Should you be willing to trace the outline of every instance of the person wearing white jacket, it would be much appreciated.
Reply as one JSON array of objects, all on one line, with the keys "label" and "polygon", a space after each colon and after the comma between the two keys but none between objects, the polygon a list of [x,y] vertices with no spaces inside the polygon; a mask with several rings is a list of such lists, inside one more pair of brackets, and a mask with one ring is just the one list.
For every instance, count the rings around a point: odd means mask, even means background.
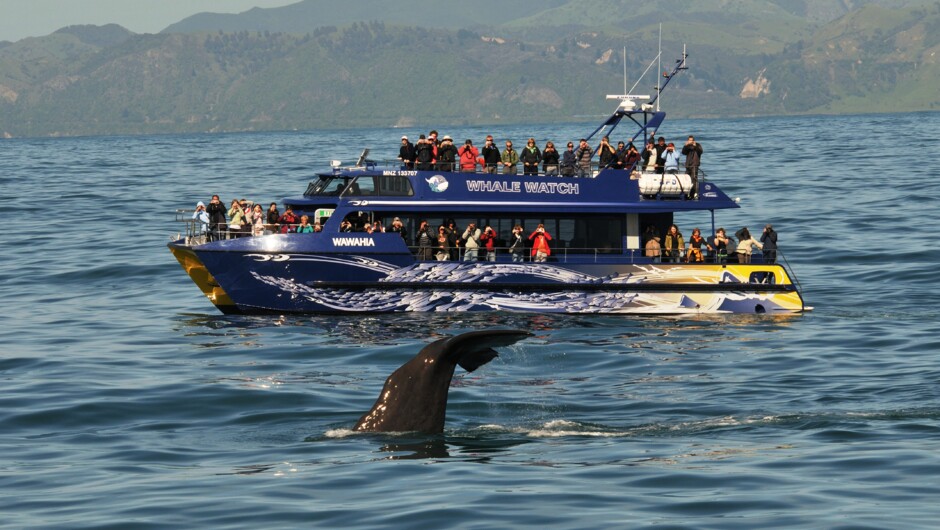
[{"label": "person wearing white jacket", "polygon": [[755,246],[759,249],[763,249],[763,245],[751,236],[747,227],[742,228],[734,234],[738,240],[736,251],[738,255],[738,262],[746,264],[751,262],[752,247]]}]

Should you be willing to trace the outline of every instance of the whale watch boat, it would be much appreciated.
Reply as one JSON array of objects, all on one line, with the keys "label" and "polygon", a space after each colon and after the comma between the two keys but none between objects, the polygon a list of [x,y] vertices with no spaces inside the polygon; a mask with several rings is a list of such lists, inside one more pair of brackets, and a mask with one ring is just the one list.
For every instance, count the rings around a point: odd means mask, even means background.
[{"label": "whale watch boat", "polygon": [[[755,253],[751,263],[733,263],[710,252],[700,264],[645,255],[643,233],[649,226],[660,237],[673,222],[674,215],[701,213],[715,229],[715,211],[740,207],[700,167],[696,187],[685,174],[646,172],[641,167],[601,168],[594,165],[582,176],[515,175],[406,169],[398,159],[385,164],[368,160],[366,150],[354,166],[345,167],[335,160],[329,169],[313,177],[303,194],[283,199],[283,206],[322,224],[322,231],[311,233],[270,233],[258,236],[207,239],[191,221],[191,212],[177,211],[177,219],[187,224],[187,232],[167,245],[194,282],[220,311],[227,314],[472,311],[656,314],[759,313],[774,314],[806,312],[800,286],[780,252],[772,260]],[[481,228],[491,226],[496,232],[496,261],[486,261],[481,248],[480,259],[466,260],[462,246],[442,261],[412,244],[421,220],[428,220],[435,234],[446,219],[455,221],[459,235],[471,221]],[[617,110],[587,138],[605,129],[612,131],[623,119],[637,127],[632,139],[641,142],[660,127],[666,115],[651,105],[668,82],[685,67],[685,53],[652,96],[607,96],[621,99]],[[547,261],[536,261],[527,247],[521,261],[514,261],[507,248],[513,226],[522,225],[524,240],[541,222],[552,237]],[[393,232],[347,231],[368,222],[390,226],[399,217],[409,237]]]}]

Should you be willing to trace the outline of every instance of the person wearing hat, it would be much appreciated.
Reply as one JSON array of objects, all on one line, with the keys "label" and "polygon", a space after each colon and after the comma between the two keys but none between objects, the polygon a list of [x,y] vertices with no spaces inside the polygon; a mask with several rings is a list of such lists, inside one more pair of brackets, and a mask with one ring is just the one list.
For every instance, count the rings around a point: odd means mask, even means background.
[{"label": "person wearing hat", "polygon": [[777,251],[777,234],[770,223],[766,225],[760,238],[760,241],[763,245],[762,249],[763,259],[765,263],[775,263]]},{"label": "person wearing hat", "polygon": [[205,204],[201,201],[196,204],[196,209],[192,217],[194,224],[194,234],[205,235],[208,231],[210,220],[209,216],[206,210]]},{"label": "person wearing hat", "polygon": [[454,171],[455,166],[458,154],[457,149],[453,144],[451,137],[445,134],[438,149],[438,169],[441,171]]},{"label": "person wearing hat", "polygon": [[460,170],[462,172],[476,172],[477,157],[479,156],[479,150],[473,146],[472,140],[467,139],[462,147],[458,150]]},{"label": "person wearing hat", "polygon": [[401,144],[398,159],[402,161],[403,169],[414,169],[415,155],[415,146],[409,140],[407,136],[403,135],[401,138]]},{"label": "person wearing hat", "polygon": [[418,170],[429,170],[433,169],[434,158],[436,149],[432,143],[426,138],[424,134],[421,134],[415,147],[415,165]]}]

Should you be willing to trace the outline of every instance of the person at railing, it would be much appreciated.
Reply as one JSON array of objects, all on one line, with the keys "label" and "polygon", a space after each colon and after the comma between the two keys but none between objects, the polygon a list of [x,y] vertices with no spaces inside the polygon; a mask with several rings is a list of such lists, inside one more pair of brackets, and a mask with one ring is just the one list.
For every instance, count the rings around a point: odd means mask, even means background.
[{"label": "person at railing", "polygon": [[496,232],[488,224],[483,230],[480,236],[480,241],[486,251],[485,257],[486,261],[496,261],[496,257],[495,242],[497,237]]},{"label": "person at railing", "polygon": [[695,141],[693,136],[689,135],[688,139],[681,152],[685,159],[685,164],[686,172],[691,178],[691,191],[689,195],[690,199],[698,195],[698,173],[701,161],[701,157],[703,150],[700,144]]},{"label": "person at railing", "polygon": [[546,176],[557,176],[559,168],[559,154],[552,141],[547,141],[545,147],[542,152],[543,170]]},{"label": "person at railing", "polygon": [[426,139],[425,135],[421,134],[415,148],[416,153],[415,156],[416,166],[418,170],[429,170],[433,169],[433,164],[435,153],[435,146],[430,141]]},{"label": "person at railing", "polygon": [[522,235],[523,230],[522,226],[517,224],[512,230],[510,238],[511,243],[509,249],[513,263],[519,263],[524,261],[524,241]]},{"label": "person at railing", "polygon": [[444,223],[448,240],[450,252],[450,261],[456,261],[459,259],[460,249],[459,251],[460,241],[460,234],[456,223],[454,219],[448,218]]},{"label": "person at railing", "polygon": [[724,228],[718,228],[715,235],[710,243],[715,252],[715,258],[717,263],[726,263],[727,261],[729,239],[727,236]]},{"label": "person at railing", "polygon": [[607,168],[612,166],[616,159],[616,150],[610,145],[608,136],[604,136],[601,141],[595,152],[599,158],[599,167],[602,169]]},{"label": "person at railing", "polygon": [[397,233],[406,241],[408,240],[407,235],[407,230],[399,217],[395,217],[387,231],[393,233]]},{"label": "person at railing", "polygon": [[363,226],[363,227],[362,231],[368,234],[370,234],[374,233],[373,225],[370,223],[366,222]]},{"label": "person at railing", "polygon": [[280,232],[286,234],[294,231],[294,225],[298,224],[299,219],[292,209],[290,205],[287,205],[284,214],[281,215],[277,222],[280,226]]},{"label": "person at railing", "polygon": [[667,146],[664,137],[660,136],[657,141],[655,146],[656,156],[656,172],[660,174],[664,174],[665,158],[665,154]]},{"label": "person at railing", "polygon": [[315,222],[313,225],[313,230],[315,233],[319,233],[322,232],[322,227],[320,223],[321,222]]},{"label": "person at railing", "polygon": [[577,159],[574,150],[574,143],[569,141],[567,145],[567,149],[562,153],[561,172],[561,176],[573,177],[576,172]]},{"label": "person at railing", "polygon": [[228,211],[229,220],[228,224],[230,237],[236,238],[247,234],[247,230],[242,228],[248,222],[245,216],[245,212],[238,199],[233,199],[230,209]]},{"label": "person at railing", "polygon": [[542,156],[541,152],[537,146],[534,138],[529,138],[526,145],[522,150],[519,156],[520,161],[522,162],[524,175],[537,175],[539,163],[541,162]]},{"label": "person at railing", "polygon": [[543,223],[539,223],[535,231],[530,235],[528,239],[533,242],[531,252],[531,256],[535,262],[546,262],[551,253],[550,246],[548,242],[552,240],[550,233],[546,231]]},{"label": "person at railing", "polygon": [[654,172],[656,167],[656,152],[654,142],[648,142],[641,156],[643,169],[647,172]]},{"label": "person at railing", "polygon": [[582,138],[579,143],[579,147],[575,152],[575,157],[578,164],[579,176],[583,177],[587,177],[591,176],[591,160],[594,152],[588,144],[586,139]]},{"label": "person at railing", "polygon": [[266,213],[266,228],[272,232],[278,232],[277,221],[280,217],[280,213],[277,207],[277,202],[273,202],[269,205],[269,209]]},{"label": "person at railing", "polygon": [[380,220],[377,219],[372,223],[373,231],[377,233],[382,233],[386,232],[386,230],[384,226]]},{"label": "person at railing", "polygon": [[226,218],[226,210],[218,195],[213,195],[209,203],[206,207],[206,211],[209,216],[209,232],[208,237],[209,241],[218,240],[222,238],[222,234],[226,231],[227,227]]},{"label": "person at railing", "polygon": [[401,136],[401,144],[398,159],[402,161],[403,167],[406,169],[414,169],[415,157],[415,145],[410,142],[407,136]]},{"label": "person at railing", "polygon": [[735,236],[738,240],[736,250],[739,263],[747,264],[751,262],[752,247],[755,246],[762,250],[763,245],[752,237],[747,227],[744,227],[735,233]]},{"label": "person at railing", "polygon": [[621,168],[627,170],[632,170],[640,159],[640,156],[634,144],[631,141],[627,146],[620,164]]},{"label": "person at railing", "polygon": [[468,225],[461,238],[464,242],[465,253],[464,254],[464,261],[477,261],[481,235],[481,230],[477,227],[475,223],[471,222]]},{"label": "person at railing", "polygon": [[340,232],[345,233],[349,233],[353,231],[353,226],[351,222],[347,219],[345,219],[341,222],[340,227]]},{"label": "person at railing", "polygon": [[619,141],[617,145],[617,149],[614,153],[614,160],[610,163],[610,167],[614,169],[624,169],[624,159],[626,155],[626,147],[624,141]]},{"label": "person at railing", "polygon": [[192,217],[194,224],[194,231],[196,235],[205,236],[209,230],[210,218],[206,210],[205,204],[201,201],[198,201]]},{"label": "person at railing", "polygon": [[251,227],[251,232],[253,236],[260,236],[264,234],[265,213],[261,205],[256,203],[252,208],[249,214],[249,220]]},{"label": "person at railing", "polygon": [[309,220],[309,216],[305,214],[301,216],[300,220],[300,224],[297,226],[296,231],[298,233],[312,233],[316,231],[314,226],[310,225]]},{"label": "person at railing", "polygon": [[675,146],[671,141],[667,146],[663,156],[664,162],[664,172],[674,174],[678,173],[680,153],[675,150]]},{"label": "person at railing", "polygon": [[677,226],[673,223],[668,230],[663,240],[663,245],[665,249],[663,253],[664,261],[669,262],[678,263],[685,246],[683,237]]},{"label": "person at railing", "polygon": [[459,163],[461,172],[476,172],[477,158],[479,155],[479,150],[475,147],[474,147],[471,139],[467,139],[462,147],[458,149]]},{"label": "person at railing", "polygon": [[660,238],[658,235],[654,235],[645,243],[645,256],[650,258],[655,263],[660,262],[662,252],[661,249]]},{"label": "person at railing", "polygon": [[766,225],[760,238],[760,241],[763,245],[762,249],[763,259],[765,263],[775,263],[777,255],[777,232],[775,232],[771,224],[766,224]]},{"label": "person at railing", "polygon": [[502,164],[500,151],[495,144],[491,135],[487,135],[484,146],[482,150],[483,163],[484,163],[483,169],[485,173],[495,174],[498,170],[498,166]]},{"label": "person at railing", "polygon": [[503,166],[503,173],[515,175],[518,171],[517,167],[519,160],[519,155],[513,148],[512,141],[508,140],[505,142],[506,149],[502,151],[501,158],[501,162]]},{"label": "person at railing", "polygon": [[449,135],[445,135],[438,149],[437,158],[438,156],[438,169],[441,171],[453,172],[456,164],[457,156],[457,149],[453,144],[451,137]]},{"label": "person at railing", "polygon": [[437,251],[435,256],[438,261],[448,261],[450,257],[450,244],[446,227],[442,224],[438,229],[438,234],[436,239],[437,245]]},{"label": "person at railing", "polygon": [[687,262],[691,263],[698,262],[704,262],[704,257],[702,251],[702,245],[706,246],[710,251],[711,247],[702,236],[699,228],[694,228],[688,244],[687,257]]},{"label": "person at railing", "polygon": [[426,220],[420,220],[418,231],[415,237],[415,244],[418,248],[418,260],[429,261],[433,259],[432,250],[436,237],[429,224]]}]

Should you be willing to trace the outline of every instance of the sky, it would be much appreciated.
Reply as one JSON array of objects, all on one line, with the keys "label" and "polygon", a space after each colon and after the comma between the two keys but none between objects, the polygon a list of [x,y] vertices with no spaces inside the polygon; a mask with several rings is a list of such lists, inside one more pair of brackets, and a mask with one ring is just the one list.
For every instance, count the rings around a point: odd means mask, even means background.
[{"label": "sky", "polygon": [[135,33],[156,33],[173,23],[200,12],[239,13],[255,7],[276,7],[296,3],[301,0],[0,0],[0,40],[16,41],[26,37],[44,36],[68,25],[89,24],[100,25],[116,23]]}]

